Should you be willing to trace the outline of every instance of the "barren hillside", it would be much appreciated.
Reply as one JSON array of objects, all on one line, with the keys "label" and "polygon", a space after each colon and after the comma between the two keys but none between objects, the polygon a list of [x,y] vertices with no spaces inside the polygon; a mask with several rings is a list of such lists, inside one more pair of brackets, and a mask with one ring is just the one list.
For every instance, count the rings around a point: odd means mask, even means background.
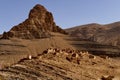
[{"label": "barren hillside", "polygon": [[120,30],[120,22],[116,22],[114,23],[103,25],[97,24],[95,23],[83,25],[67,29],[66,28],[66,32],[68,32],[71,37],[72,38],[67,40],[71,41],[71,44],[75,47],[80,50],[87,50],[91,52],[92,54],[99,55],[106,55],[112,57],[120,57],[120,38],[119,40],[120,36],[119,34]]},{"label": "barren hillside", "polygon": [[46,50],[41,54],[37,54],[39,55],[36,57],[29,58],[25,58],[21,60],[17,63],[12,65],[12,66],[5,68],[1,70],[0,71],[0,77],[4,80],[25,80],[113,80],[114,77],[114,80],[119,80],[120,78],[120,63],[117,61],[110,58],[108,58],[104,56],[99,57],[97,56],[92,55],[87,52],[82,52],[77,50],[67,49],[50,48]]},{"label": "barren hillside", "polygon": [[14,38],[7,40],[0,40],[0,60],[2,65],[9,65],[15,63],[21,59],[25,57],[30,54],[31,55],[36,56],[38,54],[42,53],[45,49],[53,47],[54,48],[70,48],[75,49],[67,42],[66,41],[64,38],[68,35],[65,35],[57,33],[52,33],[51,32],[52,36],[53,37],[40,39],[26,40],[15,38]]},{"label": "barren hillside", "polygon": [[84,25],[79,26],[68,29],[65,30],[72,36],[75,37],[79,37],[81,39],[90,40],[101,43],[102,44],[115,45],[113,46],[119,45],[120,41],[119,37],[120,35],[119,36],[120,28],[120,22],[116,22],[114,23],[103,25],[97,24],[95,23]]}]

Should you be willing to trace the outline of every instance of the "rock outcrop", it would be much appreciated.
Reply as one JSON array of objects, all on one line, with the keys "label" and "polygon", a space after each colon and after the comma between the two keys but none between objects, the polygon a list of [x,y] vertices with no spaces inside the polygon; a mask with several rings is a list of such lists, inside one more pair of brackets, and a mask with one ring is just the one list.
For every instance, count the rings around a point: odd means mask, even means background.
[{"label": "rock outcrop", "polygon": [[55,24],[52,13],[47,11],[42,5],[37,4],[37,5],[32,8],[34,9],[31,9],[29,14],[28,19],[27,19],[23,22],[18,25],[13,27],[10,31],[6,32],[3,33],[3,35],[2,39],[7,39],[15,37],[25,39],[35,39],[33,38],[37,39],[46,37],[50,37],[50,33],[48,32],[56,32],[65,33],[65,31],[60,28],[60,27]]},{"label": "rock outcrop", "polygon": [[[119,76],[118,79],[115,79],[118,74],[120,74],[119,68],[120,70],[119,63],[120,65],[119,61],[116,60],[115,59],[113,63],[113,59],[109,58],[107,58],[105,59],[98,56],[95,56],[88,53],[90,52],[85,52],[76,50],[68,49],[50,48],[46,49],[48,50],[43,51],[43,53],[38,55],[39,56],[35,56],[37,57],[31,56],[29,59],[29,56],[20,60],[19,62],[14,64],[10,66],[0,70],[0,79],[5,80],[113,80],[113,77],[115,80],[119,80],[120,78]],[[109,76],[106,76],[107,75]]]}]

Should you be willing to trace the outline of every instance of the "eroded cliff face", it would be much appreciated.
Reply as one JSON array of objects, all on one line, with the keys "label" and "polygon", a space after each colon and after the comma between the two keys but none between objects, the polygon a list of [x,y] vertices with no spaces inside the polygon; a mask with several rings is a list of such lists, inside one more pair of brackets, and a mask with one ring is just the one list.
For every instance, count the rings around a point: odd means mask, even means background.
[{"label": "eroded cliff face", "polygon": [[46,37],[50,37],[51,36],[49,32],[55,32],[66,33],[65,31],[60,28],[60,27],[55,24],[52,13],[48,11],[47,10],[45,7],[39,4],[37,4],[37,5],[32,8],[34,9],[31,9],[29,14],[28,19],[27,19],[23,22],[18,25],[13,27],[10,31],[6,32],[3,33],[3,35],[2,39],[7,39],[15,37],[25,39],[37,39]]}]

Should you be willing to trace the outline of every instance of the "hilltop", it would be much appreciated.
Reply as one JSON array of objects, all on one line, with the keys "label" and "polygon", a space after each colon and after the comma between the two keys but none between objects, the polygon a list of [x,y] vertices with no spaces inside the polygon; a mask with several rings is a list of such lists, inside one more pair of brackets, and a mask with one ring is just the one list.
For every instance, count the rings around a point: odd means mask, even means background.
[{"label": "hilltop", "polygon": [[66,32],[58,26],[55,24],[53,16],[51,12],[47,11],[47,9],[43,6],[39,4],[38,4],[34,6],[33,9],[30,10],[28,17],[28,19],[27,19],[23,22],[17,25],[12,27],[10,31],[6,32],[4,32],[2,37],[1,39],[17,38],[24,39],[37,39],[49,37],[51,36],[50,32],[57,32],[65,34]]}]

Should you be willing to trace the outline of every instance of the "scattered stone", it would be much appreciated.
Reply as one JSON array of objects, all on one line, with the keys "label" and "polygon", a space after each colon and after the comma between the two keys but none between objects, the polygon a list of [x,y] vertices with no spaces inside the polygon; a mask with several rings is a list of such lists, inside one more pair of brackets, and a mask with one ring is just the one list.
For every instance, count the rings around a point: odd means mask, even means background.
[{"label": "scattered stone", "polygon": [[113,80],[114,76],[102,76],[101,80]]},{"label": "scattered stone", "polygon": [[96,59],[96,56],[92,55],[89,55],[90,60],[92,57],[92,59]]},{"label": "scattered stone", "polygon": [[104,59],[108,59],[109,57],[105,55],[100,55],[100,57]]},{"label": "scattered stone", "polygon": [[32,59],[32,55],[28,55],[28,59],[31,60]]}]

